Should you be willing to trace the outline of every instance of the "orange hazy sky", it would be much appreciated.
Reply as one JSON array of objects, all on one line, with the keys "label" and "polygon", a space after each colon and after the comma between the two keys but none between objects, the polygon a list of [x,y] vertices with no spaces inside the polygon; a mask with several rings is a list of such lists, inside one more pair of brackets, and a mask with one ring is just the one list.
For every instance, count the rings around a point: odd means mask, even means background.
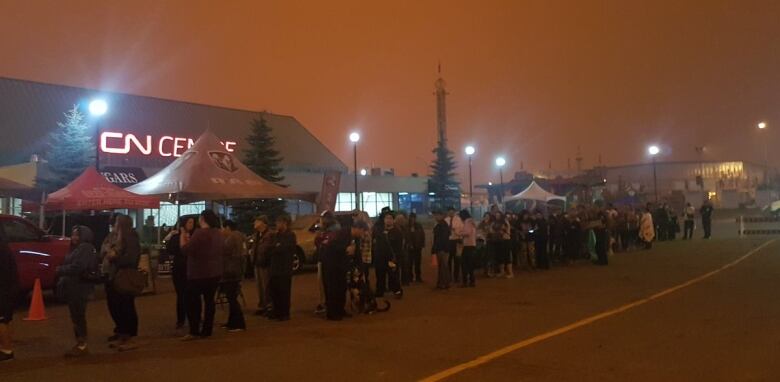
[{"label": "orange hazy sky", "polygon": [[[745,159],[763,162],[763,138],[773,147],[780,134],[780,97],[780,1],[400,1],[170,1],[0,0],[0,76],[126,92],[231,107],[268,111],[295,116],[346,163],[351,163],[348,131],[362,132],[360,166],[392,167],[401,173],[426,172],[435,140],[435,104],[433,84],[439,60],[450,91],[448,106],[450,147],[456,152],[463,173],[462,149],[468,142],[476,145],[475,174],[477,182],[498,178],[492,162],[498,153],[507,156],[509,170],[530,169],[564,169],[580,145],[587,168],[601,155],[605,164],[644,162],[647,144],[660,143],[666,160],[696,159],[695,146],[707,145],[709,159]],[[759,132],[754,125],[766,119],[771,129]]]}]

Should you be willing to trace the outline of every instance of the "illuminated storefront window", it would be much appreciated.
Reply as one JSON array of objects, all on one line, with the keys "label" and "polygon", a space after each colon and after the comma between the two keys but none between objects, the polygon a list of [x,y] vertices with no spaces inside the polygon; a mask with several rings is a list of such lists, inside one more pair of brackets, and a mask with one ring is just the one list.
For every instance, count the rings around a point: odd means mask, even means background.
[{"label": "illuminated storefront window", "polygon": [[[380,213],[382,208],[387,207],[393,208],[392,202],[393,200],[393,193],[366,192],[361,193],[361,209],[367,212],[370,217],[375,217]],[[336,211],[352,211],[354,208],[354,194],[350,193],[342,192],[338,194],[336,204]]]}]

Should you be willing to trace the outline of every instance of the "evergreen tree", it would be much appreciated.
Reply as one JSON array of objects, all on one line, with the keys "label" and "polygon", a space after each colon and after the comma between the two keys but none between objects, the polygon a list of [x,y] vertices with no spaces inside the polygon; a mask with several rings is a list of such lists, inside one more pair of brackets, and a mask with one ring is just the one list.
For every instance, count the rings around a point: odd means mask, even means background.
[{"label": "evergreen tree", "polygon": [[46,179],[40,177],[36,181],[38,186],[49,192],[56,191],[67,185],[77,177],[89,166],[93,163],[95,156],[95,143],[89,133],[89,129],[85,121],[84,115],[78,110],[78,106],[74,104],[73,108],[64,113],[64,122],[57,122],[58,128],[51,132],[48,139],[48,150],[45,156],[52,176]]},{"label": "evergreen tree", "polygon": [[433,151],[435,158],[431,166],[432,173],[429,180],[429,192],[434,193],[431,208],[435,210],[443,210],[449,207],[455,207],[456,209],[460,207],[460,189],[459,184],[456,179],[456,167],[454,155],[448,148],[446,140],[440,140]]},{"label": "evergreen tree", "polygon": [[[247,138],[247,147],[244,151],[244,164],[258,175],[267,181],[280,185],[284,179],[281,166],[282,158],[279,152],[274,148],[275,140],[272,135],[272,129],[268,124],[263,114],[258,118],[254,119],[251,123],[252,127],[251,133]],[[255,216],[263,214],[273,219],[285,212],[286,200],[272,199],[262,199],[240,203],[234,207],[237,223],[243,230],[250,230]]]}]

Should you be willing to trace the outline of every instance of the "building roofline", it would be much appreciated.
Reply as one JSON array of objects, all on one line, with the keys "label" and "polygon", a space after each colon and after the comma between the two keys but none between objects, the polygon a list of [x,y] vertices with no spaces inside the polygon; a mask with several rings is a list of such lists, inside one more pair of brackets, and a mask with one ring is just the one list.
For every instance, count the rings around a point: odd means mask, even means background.
[{"label": "building roofline", "polygon": [[0,75],[0,80],[5,80],[28,83],[44,86],[53,87],[59,87],[68,88],[76,90],[84,90],[93,91],[98,93],[102,93],[133,97],[139,97],[151,99],[159,101],[181,103],[197,106],[224,109],[226,110],[260,114],[265,113],[272,114],[277,116],[291,118],[296,120],[300,125],[300,122],[291,115],[277,113],[266,110],[254,110],[218,105],[214,105],[185,100],[180,100],[147,95],[130,93],[112,90],[105,90],[88,87],[45,82],[40,81],[8,77]]}]

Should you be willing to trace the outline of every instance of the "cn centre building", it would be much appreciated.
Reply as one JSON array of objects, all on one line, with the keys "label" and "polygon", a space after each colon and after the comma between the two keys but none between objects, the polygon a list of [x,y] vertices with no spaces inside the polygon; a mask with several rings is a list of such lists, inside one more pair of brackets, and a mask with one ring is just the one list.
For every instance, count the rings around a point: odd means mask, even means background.
[{"label": "cn centre building", "polygon": [[[340,187],[336,206],[336,210],[350,210],[353,198],[354,180],[347,166],[300,123],[294,117],[266,112],[243,110],[149,97],[0,77],[0,124],[4,137],[0,142],[0,166],[19,166],[37,157],[45,160],[49,135],[64,118],[64,113],[77,105],[92,133],[100,132],[100,172],[112,183],[125,187],[144,180],[169,164],[184,152],[200,134],[209,129],[221,139],[226,148],[242,157],[253,119],[264,118],[271,128],[276,150],[281,153],[284,182],[298,192],[321,193],[324,173],[341,173]],[[360,178],[363,204],[371,216],[383,207],[422,211],[427,203],[427,179],[423,177],[398,177],[386,172],[374,172]],[[159,211],[146,211],[145,215],[160,215],[156,220],[170,225],[175,222],[176,206],[164,202]],[[295,215],[312,214],[316,208],[312,202],[288,201],[288,211]],[[90,116],[87,104],[96,97],[105,100],[109,106],[108,112],[98,118]],[[203,202],[181,207],[183,213],[200,211],[207,205]],[[2,213],[19,212],[12,209]]]}]

